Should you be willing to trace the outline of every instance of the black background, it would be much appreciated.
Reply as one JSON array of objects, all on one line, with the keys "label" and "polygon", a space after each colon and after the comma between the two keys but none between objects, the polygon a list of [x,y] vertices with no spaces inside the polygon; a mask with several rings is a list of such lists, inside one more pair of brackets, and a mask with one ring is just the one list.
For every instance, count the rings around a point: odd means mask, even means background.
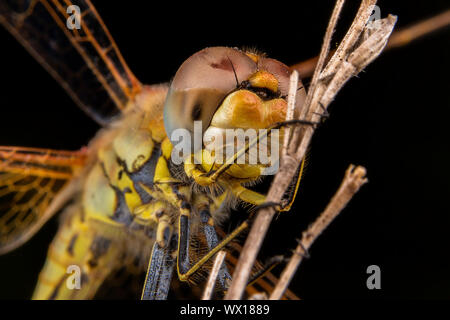
[{"label": "black background", "polygon": [[[290,252],[296,245],[295,240],[322,210],[337,188],[348,165],[352,163],[367,166],[369,182],[311,248],[311,258],[303,263],[290,288],[304,298],[450,298],[450,206],[449,89],[449,28],[401,48],[384,53],[357,78],[352,79],[340,93],[330,109],[331,116],[314,136],[306,172],[294,209],[275,220],[264,243],[263,256]],[[155,4],[149,1],[93,1],[110,30],[130,67],[143,83],[156,83],[169,81],[179,66],[188,56],[205,47],[218,45],[255,47],[288,65],[316,56],[333,6],[333,1],[309,1],[256,3],[228,2],[201,4],[166,2]],[[5,30],[0,29],[1,49],[1,80],[0,145],[19,145],[60,149],[76,149],[88,142],[98,128],[70,99],[58,85]],[[57,228],[57,219],[53,219],[29,242],[19,249],[0,258],[0,298],[29,298],[43,264],[48,246]],[[392,13],[399,16],[397,27],[402,27],[448,9],[448,0],[436,1],[379,1],[382,16]],[[368,290],[366,286],[366,268],[373,263],[381,267],[381,290]],[[337,44],[356,13],[356,1],[348,4],[343,13],[333,45]]]}]

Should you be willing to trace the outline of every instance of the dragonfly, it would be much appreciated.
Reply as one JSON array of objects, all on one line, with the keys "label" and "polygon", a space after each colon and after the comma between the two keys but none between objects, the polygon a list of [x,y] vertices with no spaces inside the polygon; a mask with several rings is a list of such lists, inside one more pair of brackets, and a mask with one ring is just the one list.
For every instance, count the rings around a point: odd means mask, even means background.
[{"label": "dragonfly", "polygon": [[[123,273],[135,275],[147,274],[141,283],[142,299],[166,299],[174,284],[173,273],[182,282],[197,282],[212,266],[211,259],[220,250],[227,250],[227,263],[221,267],[217,281],[219,290],[226,291],[240,247],[233,241],[251,224],[249,218],[228,235],[220,231],[220,223],[226,219],[230,209],[239,206],[260,206],[265,204],[265,196],[251,188],[261,180],[264,164],[244,164],[211,162],[211,153],[203,146],[193,151],[181,165],[173,162],[174,141],[171,136],[180,128],[193,133],[196,121],[203,123],[202,135],[212,131],[221,134],[228,128],[243,128],[269,129],[285,120],[290,70],[285,64],[255,52],[225,47],[210,47],[195,53],[182,64],[169,84],[146,85],[141,83],[130,70],[99,14],[90,1],[48,0],[4,1],[0,2],[0,22],[53,77],[65,90],[75,103],[103,127],[88,145],[76,151],[67,151],[7,146],[0,146],[0,255],[9,252],[25,243],[52,217],[60,211],[62,217],[59,229],[48,250],[48,254],[33,295],[33,299],[93,299],[108,281]],[[261,291],[270,292],[276,279],[269,271],[273,264],[264,265],[257,263],[253,279],[247,288],[248,294]],[[286,205],[279,210],[288,210],[295,196],[303,169],[302,163]],[[300,80],[294,112],[298,112],[306,95]],[[69,271],[74,265],[79,271],[79,288],[68,285],[73,277]],[[69,28],[70,19],[79,19],[79,27]],[[295,299],[295,295],[287,291],[284,298]],[[200,164],[193,161],[200,154]]]}]

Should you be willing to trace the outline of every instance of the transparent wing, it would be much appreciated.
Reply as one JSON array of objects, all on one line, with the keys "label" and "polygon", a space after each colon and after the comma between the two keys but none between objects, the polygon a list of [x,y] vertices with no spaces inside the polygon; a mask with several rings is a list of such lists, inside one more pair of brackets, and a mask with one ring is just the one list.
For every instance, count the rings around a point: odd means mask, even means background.
[{"label": "transparent wing", "polygon": [[86,151],[57,151],[41,149],[14,147],[0,147],[0,254],[11,251],[29,239],[57,210],[50,210],[52,202],[68,183],[73,176],[80,170],[86,159]]},{"label": "transparent wing", "polygon": [[[121,113],[128,103],[141,89],[141,85],[128,68],[114,41],[96,10],[89,0],[0,0],[0,22],[58,82],[81,108],[100,124],[105,125],[115,116]],[[68,7],[74,5],[80,9],[80,14]],[[79,29],[76,28],[79,20]]]},{"label": "transparent wing", "polygon": [[[260,276],[254,281],[246,287],[246,292],[249,297],[256,293],[265,293],[269,296],[274,289],[279,279],[269,271],[264,273]],[[227,253],[225,261],[230,270],[231,275],[234,270],[236,266],[242,250],[242,246],[236,242],[231,242],[226,249]],[[300,300],[291,290],[287,289],[282,297],[283,300]],[[253,266],[252,274],[256,274],[263,268],[262,264],[257,260],[254,267]],[[216,227],[217,232],[223,238],[226,234],[220,228]]]}]

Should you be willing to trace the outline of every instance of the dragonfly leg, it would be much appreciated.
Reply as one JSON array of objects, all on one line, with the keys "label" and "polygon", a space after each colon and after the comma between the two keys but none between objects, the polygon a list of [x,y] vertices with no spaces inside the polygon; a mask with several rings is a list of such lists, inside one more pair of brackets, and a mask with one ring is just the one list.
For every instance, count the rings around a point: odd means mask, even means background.
[{"label": "dragonfly leg", "polygon": [[[290,125],[306,125],[314,127],[321,123],[295,119],[277,123],[272,127],[261,133],[231,156],[226,159],[224,163],[220,165],[217,169],[214,169],[214,162],[210,162],[210,169],[206,172],[204,172],[198,168],[194,161],[196,157],[195,155],[191,155],[191,161],[185,162],[185,171],[189,177],[193,178],[199,185],[206,186],[212,185],[219,181],[219,177],[235,164],[239,158],[244,156],[248,153],[250,149],[255,147],[262,141],[267,138],[273,132],[272,130],[281,128]],[[203,158],[206,154],[202,151],[201,155]]]},{"label": "dragonfly leg", "polygon": [[[206,208],[200,211],[200,218],[202,222],[204,228],[204,232],[208,245],[209,250],[213,250],[217,246],[218,246],[220,242],[216,231],[214,225],[214,221],[210,213],[209,209]],[[231,277],[226,264],[223,264],[219,272],[218,279],[220,284],[222,288],[227,289],[228,283],[231,279]]]},{"label": "dragonfly leg", "polygon": [[212,249],[191,267],[189,257],[189,241],[190,219],[189,217],[184,215],[180,215],[179,220],[179,228],[178,251],[177,268],[178,276],[181,281],[187,281],[192,274],[193,274],[219,251],[223,248],[238,235],[244,230],[248,228],[249,224],[248,221],[245,221],[224,239],[220,242]]},{"label": "dragonfly leg", "polygon": [[173,255],[177,246],[177,238],[175,234],[170,240],[170,243],[164,247],[156,240],[153,246],[148,268],[144,286],[141,298],[143,300],[164,300],[167,298],[169,291],[176,257]]},{"label": "dragonfly leg", "polygon": [[171,220],[165,209],[167,203],[163,201],[150,201],[152,202],[136,207],[133,213],[135,220],[143,224],[149,224],[154,223],[157,225],[156,240],[161,248],[165,248],[169,243],[173,230]]},{"label": "dragonfly leg", "polygon": [[166,209],[167,204],[162,201],[153,201],[149,203],[136,208],[134,212],[137,221],[152,223],[157,223],[156,234],[156,238],[152,248],[145,281],[141,297],[142,300],[165,300],[168,294],[175,264],[176,255],[174,253],[177,247],[176,234],[174,237],[169,215],[167,213]]},{"label": "dragonfly leg", "polygon": [[290,210],[295,200],[303,173],[305,164],[305,160],[303,160],[300,165],[298,169],[296,174],[290,184],[289,191],[285,195],[283,200],[279,203],[267,202],[266,200],[266,196],[264,195],[244,187],[239,183],[234,184],[231,188],[232,193],[238,198],[243,201],[254,205],[258,208],[271,207],[275,208],[275,210],[283,212]]}]

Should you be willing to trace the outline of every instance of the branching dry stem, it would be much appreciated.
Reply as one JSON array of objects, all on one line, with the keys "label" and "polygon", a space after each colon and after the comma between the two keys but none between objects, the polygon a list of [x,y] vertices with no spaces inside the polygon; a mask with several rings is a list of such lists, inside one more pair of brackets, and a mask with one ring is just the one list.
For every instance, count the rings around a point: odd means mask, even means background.
[{"label": "branching dry stem", "polygon": [[[450,9],[444,12],[419,22],[403,28],[392,33],[386,46],[384,51],[404,46],[425,36],[441,30],[450,26]],[[318,62],[320,56],[316,56],[291,66],[291,70],[295,70],[299,72],[300,77],[303,79],[308,78],[312,76]],[[335,51],[333,51],[329,55],[330,58]]]},{"label": "branching dry stem", "polygon": [[[328,64],[324,66],[329,51],[330,43],[344,0],[338,0],[332,14],[323,43],[318,64],[316,69],[304,104],[300,113],[299,119],[314,122],[320,117],[319,113],[324,112],[342,86],[352,77],[356,75],[379,55],[385,46],[396,22],[396,17],[391,15],[375,24],[367,25],[375,0],[363,0],[353,23],[343,41]],[[247,239],[233,275],[233,281],[225,298],[232,300],[240,299],[244,291],[253,265],[269,226],[275,213],[274,208],[262,208],[258,213]],[[281,159],[280,168],[275,176],[265,201],[272,203],[280,203],[282,198],[290,184],[303,158],[308,147],[315,129],[311,125],[294,129],[286,152]]]},{"label": "branching dry stem", "polygon": [[360,188],[364,184],[368,181],[365,177],[366,171],[364,167],[351,165],[346,172],[345,176],[339,188],[325,209],[312,225],[302,234],[302,237],[288,264],[282,273],[279,281],[268,299],[277,300],[281,299],[291,280],[303,259],[307,255],[310,248],[313,243],[343,209]]}]

